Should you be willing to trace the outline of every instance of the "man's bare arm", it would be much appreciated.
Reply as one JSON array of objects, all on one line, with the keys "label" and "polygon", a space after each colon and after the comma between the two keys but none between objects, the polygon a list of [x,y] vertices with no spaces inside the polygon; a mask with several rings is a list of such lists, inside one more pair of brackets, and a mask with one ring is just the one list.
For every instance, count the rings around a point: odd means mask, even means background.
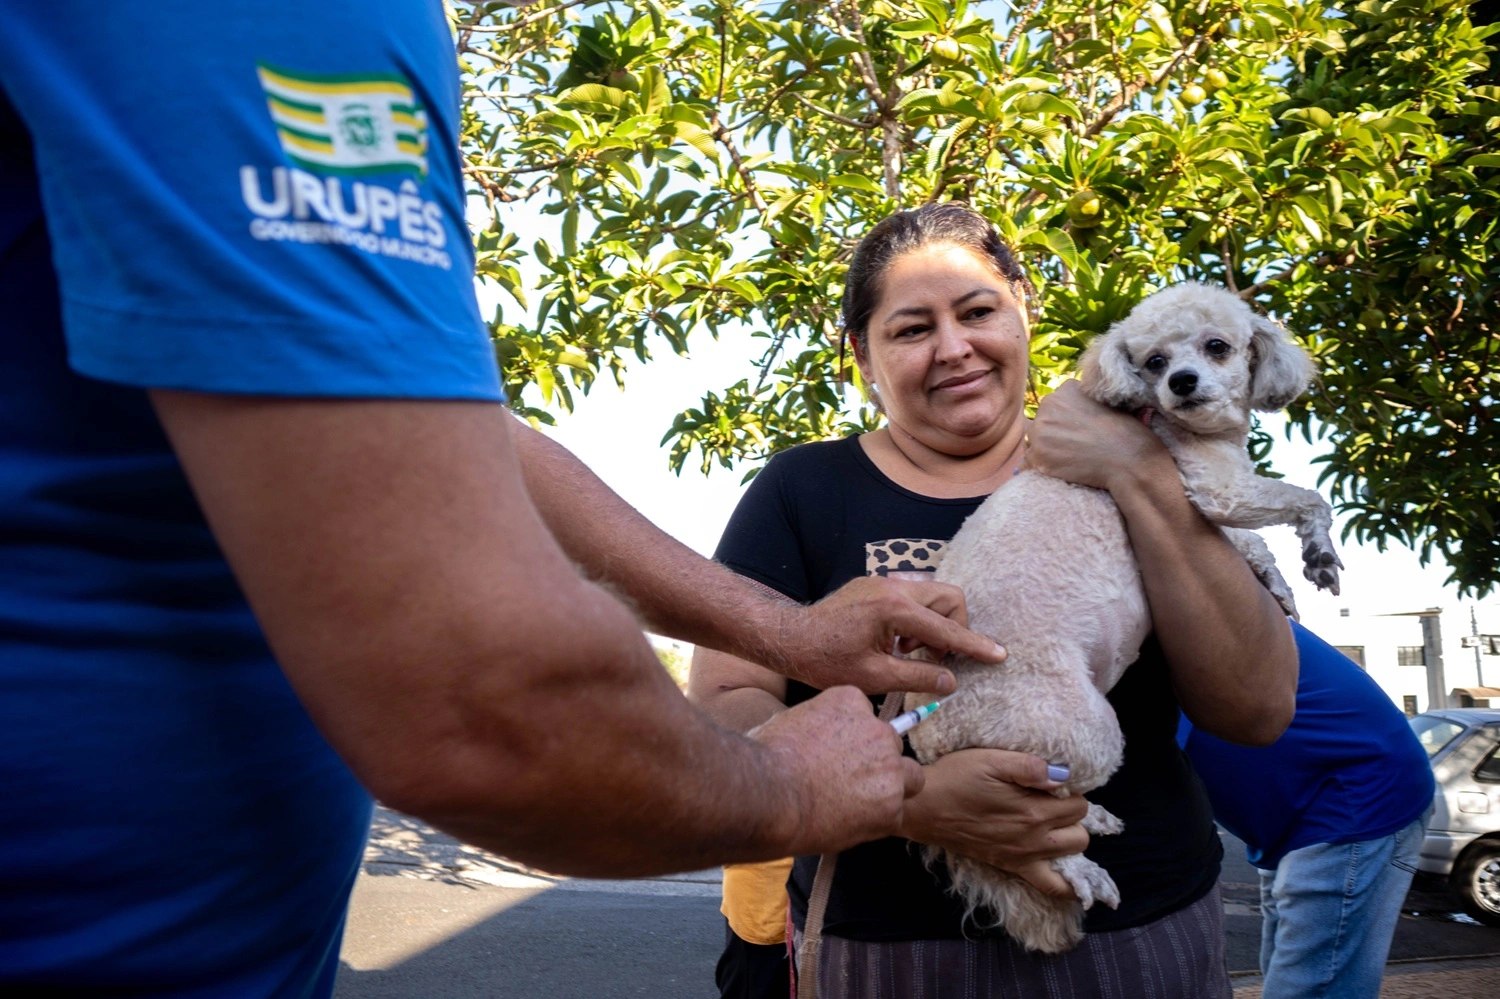
[{"label": "man's bare arm", "polygon": [[954,688],[951,672],[927,662],[889,655],[897,635],[918,643],[996,663],[1004,657],[991,640],[968,631],[961,592],[938,583],[908,583],[870,578],[856,580],[811,608],[770,598],[756,586],[672,539],[620,498],[563,447],[517,421],[516,445],[533,501],[561,546],[589,575],[623,592],[652,631],[726,652],[822,688],[846,682],[871,693],[899,690],[947,692]]},{"label": "man's bare arm", "polygon": [[789,712],[757,742],[720,729],[687,704],[663,672],[628,611],[604,591],[579,578],[529,502],[513,453],[509,420],[498,405],[477,403],[247,399],[158,391],[151,397],[207,516],[286,674],[321,731],[375,795],[479,844],[562,874],[625,875],[779,856],[808,849],[810,839],[854,841],[892,832],[899,822],[903,784],[920,782],[898,758],[899,741],[871,715],[865,698],[846,686],[800,721]]}]

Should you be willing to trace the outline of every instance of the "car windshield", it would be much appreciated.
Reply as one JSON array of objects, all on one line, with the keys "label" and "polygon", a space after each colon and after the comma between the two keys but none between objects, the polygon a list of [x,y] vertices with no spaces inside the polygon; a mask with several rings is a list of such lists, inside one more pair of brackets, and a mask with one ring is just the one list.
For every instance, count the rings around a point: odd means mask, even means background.
[{"label": "car windshield", "polygon": [[1419,741],[1431,759],[1465,729],[1464,725],[1433,715],[1422,714],[1410,718],[1410,724]]}]

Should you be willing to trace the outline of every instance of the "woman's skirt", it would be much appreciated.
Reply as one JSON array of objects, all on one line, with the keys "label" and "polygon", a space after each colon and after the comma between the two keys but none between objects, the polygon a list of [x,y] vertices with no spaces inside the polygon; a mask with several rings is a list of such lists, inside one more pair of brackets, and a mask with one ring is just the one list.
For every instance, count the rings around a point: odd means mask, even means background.
[{"label": "woman's skirt", "polygon": [[1217,884],[1204,898],[1177,912],[1138,928],[1087,934],[1074,950],[1056,956],[1027,951],[1008,938],[915,940],[888,942],[865,942],[826,936],[822,939],[818,977],[820,999],[1164,999],[1231,999],[1232,991],[1225,964],[1222,902]]}]

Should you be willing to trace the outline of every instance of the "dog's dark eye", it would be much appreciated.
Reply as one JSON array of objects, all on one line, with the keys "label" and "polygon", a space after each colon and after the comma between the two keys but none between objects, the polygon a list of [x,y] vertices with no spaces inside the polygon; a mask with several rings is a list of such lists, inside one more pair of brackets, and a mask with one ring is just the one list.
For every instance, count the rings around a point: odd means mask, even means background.
[{"label": "dog's dark eye", "polygon": [[1154,373],[1158,373],[1165,369],[1168,360],[1162,355],[1154,355],[1145,362],[1145,369]]},{"label": "dog's dark eye", "polygon": [[1215,357],[1221,357],[1228,353],[1230,348],[1229,344],[1221,339],[1215,338],[1206,342],[1205,349],[1209,355]]}]

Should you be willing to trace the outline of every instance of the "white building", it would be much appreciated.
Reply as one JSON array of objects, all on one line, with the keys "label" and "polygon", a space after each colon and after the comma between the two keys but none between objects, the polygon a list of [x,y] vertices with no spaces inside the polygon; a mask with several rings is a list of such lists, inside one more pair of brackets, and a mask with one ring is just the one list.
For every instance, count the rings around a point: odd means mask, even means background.
[{"label": "white building", "polygon": [[[1423,617],[1409,613],[1427,611],[1428,607],[1404,605],[1399,594],[1392,594],[1386,599],[1354,602],[1332,597],[1338,608],[1303,608],[1303,624],[1361,664],[1395,702],[1411,715],[1432,708],[1430,691],[1429,650],[1425,642]],[[1436,606],[1435,619],[1441,640],[1442,706],[1461,706],[1450,698],[1455,688],[1500,687],[1500,655],[1484,655],[1476,662],[1476,649],[1463,647],[1463,639],[1471,633],[1471,609],[1481,634],[1500,635],[1500,602],[1490,599],[1478,602],[1452,600]],[[1500,692],[1491,703],[1500,706]]]},{"label": "white building", "polygon": [[[1463,639],[1471,634],[1471,610],[1480,635],[1500,635],[1500,592],[1479,600],[1460,599],[1452,587],[1443,586],[1446,569],[1437,563],[1422,567],[1414,551],[1396,546],[1379,553],[1373,546],[1342,545],[1341,555],[1345,564],[1339,597],[1320,592],[1300,577],[1300,555],[1297,540],[1288,527],[1262,531],[1294,590],[1302,623],[1324,640],[1339,647],[1362,665],[1398,706],[1412,714],[1434,707],[1429,691],[1428,653],[1421,614],[1435,608],[1441,641],[1443,684],[1439,706],[1462,706],[1449,697],[1455,689],[1485,686],[1500,688],[1500,655],[1482,655],[1476,664],[1475,649],[1464,647]],[[1490,704],[1500,705],[1498,693]]]}]

